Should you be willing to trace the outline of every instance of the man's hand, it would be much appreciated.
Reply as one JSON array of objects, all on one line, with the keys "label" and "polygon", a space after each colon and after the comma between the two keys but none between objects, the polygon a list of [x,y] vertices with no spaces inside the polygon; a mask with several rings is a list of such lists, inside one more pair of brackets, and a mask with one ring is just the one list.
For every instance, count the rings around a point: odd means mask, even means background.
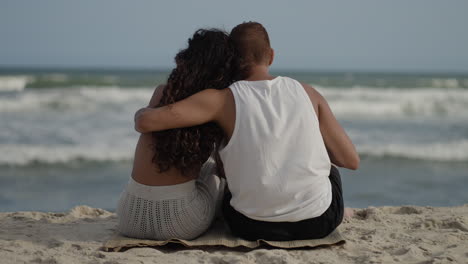
[{"label": "man's hand", "polygon": [[157,107],[156,106],[159,102],[161,98],[166,85],[162,84],[156,87],[151,98],[149,103],[147,107],[139,109],[135,114],[134,116],[135,130],[136,130],[141,133],[145,133],[138,129],[136,123],[137,123],[137,119],[141,116],[143,112],[147,111],[153,107]]},{"label": "man's hand", "polygon": [[137,111],[134,116],[134,122],[136,123],[137,120],[140,115],[144,112],[149,110],[151,108],[146,107],[144,108],[142,108]]}]

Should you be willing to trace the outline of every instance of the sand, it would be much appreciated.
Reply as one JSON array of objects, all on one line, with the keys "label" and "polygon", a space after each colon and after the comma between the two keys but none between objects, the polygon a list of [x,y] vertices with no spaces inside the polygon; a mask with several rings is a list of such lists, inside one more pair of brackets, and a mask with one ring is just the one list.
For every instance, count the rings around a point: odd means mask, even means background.
[{"label": "sand", "polygon": [[107,264],[128,263],[260,263],[269,264],[292,263],[468,263],[468,204],[457,207],[424,207],[410,206],[388,207],[371,207],[364,209],[357,209],[353,218],[345,220],[340,229],[347,240],[345,244],[331,247],[305,250],[284,250],[263,248],[254,250],[218,248],[203,248],[189,249],[179,246],[160,248],[136,248],[121,252],[104,252],[100,249],[104,241],[115,232],[116,215],[107,211],[86,206],[79,206],[66,213],[18,212],[0,213],[0,263],[103,263]]}]

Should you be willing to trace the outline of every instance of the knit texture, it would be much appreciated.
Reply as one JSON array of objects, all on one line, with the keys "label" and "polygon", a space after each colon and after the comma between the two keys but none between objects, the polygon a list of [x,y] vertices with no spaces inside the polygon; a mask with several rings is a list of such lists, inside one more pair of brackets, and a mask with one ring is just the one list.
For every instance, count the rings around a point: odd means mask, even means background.
[{"label": "knit texture", "polygon": [[[129,237],[150,239],[157,240],[165,240],[173,238],[184,239],[194,239],[206,231],[211,224],[213,220],[220,202],[224,188],[224,181],[221,181],[215,174],[215,164],[210,158],[204,165],[197,180],[192,184],[188,183],[184,183],[187,187],[181,194],[181,188],[176,185],[172,186],[163,186],[165,192],[174,198],[169,198],[159,199],[157,191],[161,189],[160,186],[148,186],[139,184],[131,179],[121,196],[117,207],[118,223],[118,230],[121,234]],[[135,191],[136,187],[131,185],[139,185],[141,195]],[[153,199],[151,196],[151,191],[155,194]]]}]

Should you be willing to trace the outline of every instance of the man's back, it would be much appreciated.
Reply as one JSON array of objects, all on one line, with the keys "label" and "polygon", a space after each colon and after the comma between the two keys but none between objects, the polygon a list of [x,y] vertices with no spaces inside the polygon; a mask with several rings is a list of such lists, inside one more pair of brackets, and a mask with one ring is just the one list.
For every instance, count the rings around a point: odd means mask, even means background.
[{"label": "man's back", "polygon": [[[231,204],[235,209],[253,219],[267,221],[296,221],[320,215],[328,208],[331,200],[330,184],[327,178],[330,170],[330,161],[321,135],[317,116],[313,106],[307,94],[301,84],[294,80],[286,77],[277,77],[271,80],[255,81],[240,81],[230,86],[230,90],[233,96],[231,100],[235,101],[235,121],[227,115],[220,115],[221,123],[233,123],[233,131],[229,141],[226,147],[221,150],[220,154],[223,161],[228,184],[233,196]],[[222,111],[232,111],[232,105],[228,102]]]}]

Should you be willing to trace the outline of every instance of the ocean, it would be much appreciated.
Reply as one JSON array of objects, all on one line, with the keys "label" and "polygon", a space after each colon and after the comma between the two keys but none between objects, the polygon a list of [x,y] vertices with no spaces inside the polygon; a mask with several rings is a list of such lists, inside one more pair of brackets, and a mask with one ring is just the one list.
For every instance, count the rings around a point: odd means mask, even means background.
[{"label": "ocean", "polygon": [[[135,146],[139,135],[133,128],[133,117],[136,110],[147,105],[155,86],[166,81],[169,71],[129,70],[0,69],[0,211],[34,210],[39,211],[63,211],[82,204],[114,211],[119,196],[130,175]],[[468,203],[468,74],[443,74],[340,72],[292,72],[274,72],[275,75],[288,76],[313,85],[324,95],[336,116],[354,142],[361,157],[361,168],[356,171],[341,169],[346,206],[359,208],[371,206],[396,205],[450,206]]]}]

